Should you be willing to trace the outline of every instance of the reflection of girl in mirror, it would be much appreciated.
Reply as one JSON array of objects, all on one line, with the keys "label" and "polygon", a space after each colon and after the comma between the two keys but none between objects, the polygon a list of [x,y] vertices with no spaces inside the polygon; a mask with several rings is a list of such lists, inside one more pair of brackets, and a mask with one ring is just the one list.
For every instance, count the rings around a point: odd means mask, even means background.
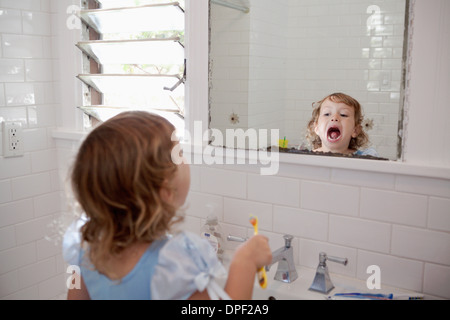
[{"label": "reflection of girl in mirror", "polygon": [[314,108],[311,119],[307,127],[308,132],[307,137],[311,144],[314,152],[326,152],[346,154],[366,155],[377,156],[377,152],[373,149],[364,149],[369,143],[369,138],[362,125],[363,119],[362,109],[360,103],[352,97],[342,93],[333,93],[322,100],[313,104]]}]

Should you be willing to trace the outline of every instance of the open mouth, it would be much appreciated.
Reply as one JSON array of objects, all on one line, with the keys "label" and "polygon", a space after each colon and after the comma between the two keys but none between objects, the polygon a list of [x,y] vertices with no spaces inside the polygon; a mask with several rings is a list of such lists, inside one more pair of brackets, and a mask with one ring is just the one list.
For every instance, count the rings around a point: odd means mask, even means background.
[{"label": "open mouth", "polygon": [[329,128],[327,134],[328,140],[332,142],[334,141],[338,141],[341,137],[341,133],[339,129],[335,127],[331,127],[333,128]]}]

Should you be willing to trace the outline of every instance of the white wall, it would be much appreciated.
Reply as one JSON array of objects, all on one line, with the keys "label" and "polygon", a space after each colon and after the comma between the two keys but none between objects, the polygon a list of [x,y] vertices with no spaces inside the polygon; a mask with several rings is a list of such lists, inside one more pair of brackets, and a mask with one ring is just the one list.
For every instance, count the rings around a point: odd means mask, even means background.
[{"label": "white wall", "polygon": [[60,213],[61,189],[58,173],[56,142],[52,139],[52,130],[58,126],[57,114],[60,104],[60,97],[54,72],[57,58],[52,20],[55,12],[49,0],[0,0],[0,117],[1,121],[13,120],[22,122],[24,130],[24,157],[8,158],[0,157],[0,299],[51,299],[57,297],[64,289],[63,265],[59,248],[45,238],[55,236],[53,228],[48,227]]},{"label": "white wall", "polygon": [[[387,173],[374,173],[369,166],[378,167],[377,162],[370,162],[366,169],[357,169],[363,160],[356,160],[346,168],[334,168],[308,158],[308,164],[283,164],[277,177],[261,177],[257,166],[247,165],[213,166],[193,165],[192,170],[192,186],[189,198],[190,208],[185,226],[197,232],[207,212],[204,205],[213,203],[228,232],[238,235],[251,235],[248,220],[249,213],[259,215],[261,231],[269,236],[274,249],[282,245],[282,234],[290,232],[295,236],[296,262],[303,266],[316,267],[319,250],[332,255],[349,257],[350,264],[346,267],[329,264],[331,271],[365,279],[365,265],[378,264],[382,269],[382,279],[384,283],[450,299],[450,180],[448,172],[450,165],[448,143],[442,143],[437,150],[426,147],[426,154],[412,144],[417,140],[411,126],[407,142],[407,164],[429,165],[428,158],[436,162],[436,168],[447,174],[440,179],[437,173],[433,177],[419,176],[420,165],[416,173],[400,164]],[[53,59],[65,57],[50,53],[52,45],[43,43],[50,41],[52,34],[49,30],[49,15],[57,10],[48,6],[48,1],[27,0],[15,1],[0,0],[0,6],[11,13],[0,16],[1,46],[0,116],[10,119],[26,119],[25,128],[26,151],[24,157],[15,159],[0,158],[0,299],[49,299],[61,297],[67,274],[58,249],[45,238],[54,234],[46,226],[53,221],[53,214],[63,214],[68,210],[64,202],[59,200],[65,186],[59,180],[65,178],[65,170],[77,148],[81,135],[75,136],[66,133],[77,129],[77,121],[71,113],[76,102],[66,98],[66,104],[49,83],[71,81],[72,65],[67,57],[57,75],[49,77],[47,67],[42,78],[33,78],[33,69],[24,67],[48,62]],[[429,42],[431,33],[440,44],[435,52],[444,54],[450,38],[443,34],[434,34],[427,27],[435,26],[433,14],[423,8],[421,2],[416,10],[415,19],[423,22],[414,40],[412,65],[418,72],[432,65],[420,53],[423,43]],[[197,113],[200,118],[207,114],[198,110],[207,110],[207,70],[199,59],[206,53],[207,40],[201,47],[188,49],[198,53],[190,60],[202,65],[190,72],[199,77],[199,82],[189,83],[190,101],[199,102]],[[422,87],[422,79],[416,74],[410,83],[415,94],[410,100],[409,122],[416,125],[426,117],[419,107],[427,95],[435,97],[432,85]],[[16,49],[27,48],[38,55],[26,56],[17,52],[9,56],[4,44],[4,35],[31,36]],[[423,1],[424,6],[442,12],[449,16],[446,0]],[[447,94],[442,88],[431,106],[444,112],[448,109],[438,102]],[[448,88],[450,83],[442,70],[442,81],[432,77],[427,79]],[[27,27],[27,12],[37,13],[32,29]],[[19,94],[10,91],[12,83],[29,89]],[[8,66],[17,66],[18,75],[6,77]],[[191,21],[193,27],[205,26],[204,21],[196,18]],[[8,97],[17,96],[17,105],[8,105]],[[52,112],[59,107],[64,111],[63,119]],[[54,134],[58,139],[50,139],[54,127],[61,127]],[[65,84],[62,89],[68,92],[76,89]],[[65,21],[64,9],[56,21]],[[32,122],[34,109],[40,115]],[[194,5],[203,5],[205,1],[196,0]],[[23,97],[31,97],[34,92],[34,103]],[[55,21],[53,27],[64,28]],[[62,77],[67,67],[67,79]],[[448,125],[448,119],[438,119]],[[423,133],[428,137],[432,136],[427,130]],[[205,15],[207,11],[195,10]],[[449,66],[441,63],[441,68]]]},{"label": "white wall", "polygon": [[415,5],[411,53],[411,58],[409,62],[410,75],[406,117],[406,128],[404,144],[404,159],[409,162],[435,166],[450,166],[450,131],[445,129],[450,127],[450,109],[448,105],[450,98],[450,2],[443,0],[422,1],[416,0]]}]

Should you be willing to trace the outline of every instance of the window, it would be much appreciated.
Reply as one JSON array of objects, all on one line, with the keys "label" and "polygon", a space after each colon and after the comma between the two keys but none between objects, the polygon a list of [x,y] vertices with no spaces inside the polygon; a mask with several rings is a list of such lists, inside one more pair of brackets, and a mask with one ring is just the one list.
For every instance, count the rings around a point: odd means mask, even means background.
[{"label": "window", "polygon": [[173,123],[181,135],[184,131],[185,103],[184,83],[185,79],[185,65],[184,38],[185,30],[184,1],[170,2],[159,0],[85,0],[79,15],[83,23],[82,40],[76,45],[83,53],[83,72],[77,76],[83,82],[83,106],[79,107],[88,115],[90,120],[102,122],[126,110],[145,110],[159,114]]}]

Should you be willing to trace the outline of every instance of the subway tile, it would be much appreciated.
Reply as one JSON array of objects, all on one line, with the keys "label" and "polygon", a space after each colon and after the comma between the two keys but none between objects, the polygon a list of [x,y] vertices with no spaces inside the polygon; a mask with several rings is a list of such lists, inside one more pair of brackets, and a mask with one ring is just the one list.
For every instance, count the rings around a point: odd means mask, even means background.
[{"label": "subway tile", "polygon": [[4,88],[4,84],[2,83],[0,83],[0,107],[6,105],[5,93]]},{"label": "subway tile", "polygon": [[10,226],[7,227],[1,228],[0,229],[0,251],[12,248],[16,246],[16,240],[15,231],[14,227]]},{"label": "subway tile", "polygon": [[289,177],[290,178],[296,178],[308,180],[325,181],[329,181],[331,169],[323,167],[305,166],[297,164],[293,165],[285,163],[280,163],[279,171],[277,176]]},{"label": "subway tile", "polygon": [[358,268],[357,277],[364,280],[368,279],[371,274],[367,274],[367,267],[374,265],[380,267],[381,275],[381,279],[382,286],[387,285],[406,289],[420,292],[422,288],[423,263],[419,261],[407,259],[360,250],[358,250]]},{"label": "subway tile", "polygon": [[19,282],[20,288],[25,288],[39,283],[52,277],[56,275],[56,264],[54,258],[50,258],[42,261],[37,262],[25,267],[18,270],[19,278]]},{"label": "subway tile", "polygon": [[22,13],[23,23],[23,34],[39,35],[43,35],[50,36],[51,34],[51,14],[38,12],[25,11]]},{"label": "subway tile", "polygon": [[19,286],[18,274],[17,270],[16,270],[3,274],[0,275],[0,298],[5,299],[3,298],[19,290]]},{"label": "subway tile", "polygon": [[414,226],[424,227],[426,226],[428,198],[427,197],[419,195],[395,192],[381,190],[361,188],[361,203],[360,216],[365,218]]},{"label": "subway tile", "polygon": [[33,198],[33,202],[35,213],[35,217],[41,217],[57,213],[61,211],[61,204],[63,195],[58,191],[57,191]]},{"label": "subway tile", "polygon": [[22,123],[22,127],[26,129],[27,123],[27,112],[26,107],[4,107],[0,108],[0,117],[3,118],[3,121],[17,121]]},{"label": "subway tile", "polygon": [[51,1],[53,0],[41,0],[41,5],[40,10],[43,12],[50,12],[48,13],[52,12],[51,7]]},{"label": "subway tile", "polygon": [[428,228],[433,229],[450,232],[450,199],[446,198],[440,198],[430,197],[429,202],[428,224]]},{"label": "subway tile", "polygon": [[4,59],[0,59],[0,82],[24,82],[25,80],[24,64],[23,60],[19,59],[6,59],[2,58]]},{"label": "subway tile", "polygon": [[319,254],[323,252],[330,256],[344,258],[348,258],[348,263],[346,266],[336,263],[326,262],[330,272],[349,276],[356,277],[357,257],[357,249],[336,245],[326,242],[322,242],[305,239],[301,239],[299,249],[299,262],[300,264],[310,268],[316,269],[319,263]]},{"label": "subway tile", "polygon": [[401,191],[435,196],[440,197],[449,197],[450,193],[450,180],[411,176],[398,175],[396,179],[396,190]]},{"label": "subway tile", "polygon": [[26,10],[40,10],[41,7],[40,0],[0,0],[0,7],[5,8],[10,8]]},{"label": "subway tile", "polygon": [[29,154],[25,154],[23,157],[11,158],[6,158],[0,157],[0,179],[5,179],[20,176],[26,175],[31,173],[31,160]]},{"label": "subway tile", "polygon": [[6,104],[9,106],[20,106],[29,105],[40,104],[44,103],[44,88],[42,84],[37,84],[27,83],[10,83],[5,84],[5,92]]},{"label": "subway tile", "polygon": [[185,231],[194,233],[198,235],[200,234],[200,229],[202,225],[201,220],[200,218],[194,217],[187,215],[184,218],[181,222],[176,224],[172,227],[171,232],[176,233],[180,231]]},{"label": "subway tile", "polygon": [[245,173],[236,172],[225,170],[206,168],[208,167],[201,167],[200,177],[201,191],[203,192],[243,199],[246,198],[247,192],[247,177]]},{"label": "subway tile", "polygon": [[0,252],[0,274],[8,272],[30,264],[36,261],[36,247],[35,243],[30,243],[28,244],[3,251]]},{"label": "subway tile", "polygon": [[190,192],[186,201],[186,213],[191,216],[206,219],[208,215],[213,214],[218,217],[219,221],[223,221],[223,210],[224,212],[223,197],[221,196],[208,194],[196,192]]},{"label": "subway tile", "polygon": [[27,107],[28,113],[28,122],[30,128],[41,127],[56,127],[57,120],[56,117],[58,105],[40,105],[38,106],[31,106]]},{"label": "subway tile", "polygon": [[67,291],[66,282],[69,274],[60,274],[53,277],[43,281],[38,284],[39,290],[39,298],[42,300],[47,300],[54,299],[60,295],[65,293]]},{"label": "subway tile", "polygon": [[31,199],[30,199],[20,201],[10,202],[0,206],[0,227],[8,226],[29,220],[33,218],[34,212],[33,207],[33,203]]},{"label": "subway tile", "polygon": [[0,183],[0,204],[8,202],[12,200],[11,181],[8,179],[5,180],[1,180]]},{"label": "subway tile", "polygon": [[[24,140],[24,148],[25,152],[32,152],[40,150],[44,150],[48,148],[49,147],[48,142],[48,137],[46,128],[33,128],[25,130],[24,130],[23,134]],[[31,156],[30,156],[32,161],[33,160]]]},{"label": "subway tile", "polygon": [[43,38],[42,36],[43,49],[42,58],[51,59],[55,58],[55,60],[57,56],[54,55],[55,50],[54,47],[55,47],[54,43],[58,43],[54,39],[53,37],[45,36]]},{"label": "subway tile", "polygon": [[21,199],[36,196],[42,195],[51,191],[51,184],[50,173],[46,172],[12,179],[12,186],[13,200]]},{"label": "subway tile", "polygon": [[2,36],[3,56],[6,58],[43,58],[43,44],[42,37],[35,36],[19,35],[6,34]]},{"label": "subway tile", "polygon": [[7,33],[13,33],[18,34],[22,33],[22,26],[21,11],[12,9],[2,9],[2,13],[0,16],[0,33],[4,34]]},{"label": "subway tile", "polygon": [[36,173],[53,170],[57,169],[57,156],[56,149],[47,149],[43,150],[34,152],[31,153],[32,167],[32,173]]},{"label": "subway tile", "polygon": [[437,296],[442,297],[446,299],[450,299],[450,286],[448,285],[450,282],[450,267],[446,266],[431,264],[426,262],[425,266],[424,281],[423,291],[426,293]]},{"label": "subway tile", "polygon": [[450,240],[450,234],[448,233],[427,230],[403,226],[394,225],[392,233],[392,246],[391,253],[397,256],[404,257],[441,264],[450,265],[450,252],[449,248]]},{"label": "subway tile", "polygon": [[299,207],[300,201],[300,184],[299,180],[273,176],[264,176],[252,174],[248,174],[248,199],[261,202],[277,204],[295,207]]},{"label": "subway tile", "polygon": [[359,205],[359,189],[355,187],[334,184],[326,183],[319,183],[306,181],[302,181],[301,186],[301,207],[314,210],[345,215],[356,216],[358,215]]},{"label": "subway tile", "polygon": [[49,59],[35,59],[31,60],[25,60],[26,76],[27,81],[31,81],[32,82],[36,81],[45,82],[49,82],[53,81],[53,61]]},{"label": "subway tile", "polygon": [[50,224],[53,220],[53,216],[49,216],[45,217],[31,220],[15,225],[17,244],[20,245],[28,243],[37,240],[41,239],[47,236],[51,236],[55,231],[50,229]]},{"label": "subway tile", "polygon": [[44,239],[40,239],[35,242],[36,248],[36,252],[37,260],[43,260],[51,257],[58,256],[62,254],[61,241],[57,238],[42,238]]},{"label": "subway tile", "polygon": [[33,286],[22,290],[20,290],[2,298],[2,299],[7,300],[38,300],[39,298],[39,290],[37,284]]},{"label": "subway tile", "polygon": [[251,227],[249,221],[250,215],[254,215],[258,217],[258,225],[261,230],[272,231],[272,224],[273,218],[272,209],[272,205],[263,203],[244,200],[228,198],[226,197],[224,200],[224,222],[240,225],[246,227]]},{"label": "subway tile", "polygon": [[388,253],[390,249],[391,231],[391,227],[389,224],[352,218],[332,215],[329,216],[329,241],[337,244],[346,245],[352,247],[380,252]]},{"label": "subway tile", "polygon": [[337,183],[342,184],[346,184],[354,186],[360,186],[377,188],[386,189],[393,189],[395,181],[395,176],[391,174],[378,173],[374,173],[365,171],[358,171],[343,169],[332,169],[331,176],[331,181]]},{"label": "subway tile", "polygon": [[328,216],[329,215],[317,212],[312,212],[307,210],[278,206],[274,206],[273,211],[274,220],[273,223],[273,231],[283,234],[291,234],[298,237],[324,241],[327,240],[328,230]]}]

